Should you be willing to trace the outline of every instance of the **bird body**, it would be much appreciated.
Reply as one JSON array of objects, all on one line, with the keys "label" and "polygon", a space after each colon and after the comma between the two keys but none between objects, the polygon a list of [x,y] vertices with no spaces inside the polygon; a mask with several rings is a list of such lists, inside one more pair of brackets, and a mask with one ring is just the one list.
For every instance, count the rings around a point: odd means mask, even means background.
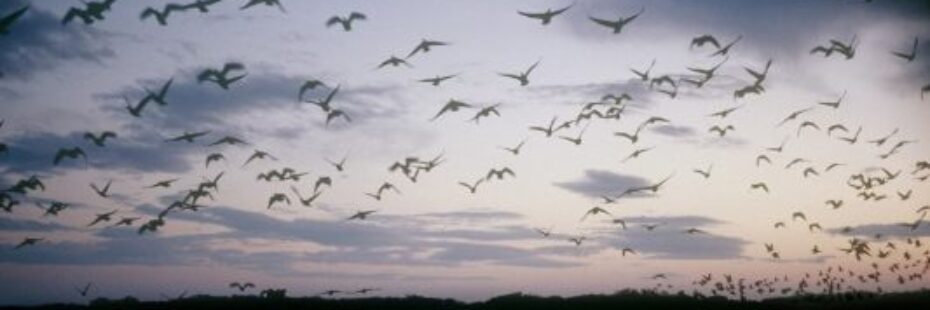
[{"label": "bird body", "polygon": [[338,24],[342,26],[343,30],[347,32],[352,30],[353,22],[357,20],[366,20],[367,16],[361,13],[357,12],[352,12],[346,17],[338,16],[334,16],[327,20],[326,25],[328,27]]}]

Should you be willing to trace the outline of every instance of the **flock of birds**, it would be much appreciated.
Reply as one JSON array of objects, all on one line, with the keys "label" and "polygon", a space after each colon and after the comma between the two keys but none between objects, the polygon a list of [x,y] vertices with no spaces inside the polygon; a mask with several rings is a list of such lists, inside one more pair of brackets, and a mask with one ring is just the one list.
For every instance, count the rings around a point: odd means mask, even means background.
[{"label": "flock of birds", "polygon": [[[831,250],[828,245],[811,244],[811,254],[816,255],[828,251],[852,255],[858,260],[871,260],[872,271],[863,272],[835,265],[791,282],[788,275],[754,279],[708,274],[695,281],[695,295],[720,295],[743,298],[747,291],[763,294],[805,293],[818,286],[823,293],[860,290],[856,283],[878,283],[889,274],[899,283],[921,280],[930,267],[930,250],[923,248],[920,239],[908,239],[906,244],[883,240],[880,234],[871,239],[851,238],[845,248]],[[681,87],[701,88],[718,75],[716,71],[725,65],[742,36],[720,41],[715,35],[705,34],[692,38],[689,49],[713,49],[709,57],[720,60],[712,67],[688,67],[683,74],[658,74],[653,71],[656,60],[640,68],[630,68],[631,78],[650,90],[675,100]],[[842,108],[847,95],[845,91],[834,99],[813,104],[809,107],[789,113],[776,127],[795,126],[794,139],[798,140],[814,131],[821,131],[839,143],[854,145],[872,145],[881,161],[891,157],[918,141],[901,137],[898,129],[873,139],[862,138],[863,126],[849,127],[844,123],[820,124],[803,117],[816,110]],[[578,112],[567,117],[555,115],[547,124],[527,126],[528,133],[581,145],[589,123],[596,121],[621,121],[633,96],[624,93],[606,95],[591,102],[583,103]],[[87,227],[136,227],[138,234],[155,233],[165,226],[172,213],[199,211],[205,199],[214,199],[225,172],[219,172],[194,186],[180,191],[181,196],[152,218],[120,215],[126,211],[108,210],[88,219]],[[319,176],[307,186],[298,185],[309,174],[289,166],[257,173],[256,181],[287,183],[290,190],[271,193],[264,208],[270,209],[297,204],[312,208],[334,181],[330,176]],[[845,185],[862,201],[909,200],[912,194],[902,169],[881,168],[877,171],[851,173]],[[819,162],[813,159],[789,156],[786,138],[780,145],[762,149],[754,160],[757,167],[773,165],[784,157],[784,169],[800,169],[799,178],[817,177],[846,166],[839,162]],[[310,80],[296,86],[297,101],[317,105],[325,116],[325,125],[337,120],[352,122],[352,117],[337,106],[340,87],[321,80]],[[602,216],[623,230],[628,229],[626,222],[610,212],[609,207],[625,197],[658,193],[676,175],[672,173],[647,186],[618,189],[619,195],[604,194],[597,205],[580,215],[580,221]],[[85,132],[86,145],[63,146],[48,157],[55,166],[87,161],[94,152],[105,152],[108,142],[121,136],[113,131]],[[621,160],[627,162],[649,154],[655,147],[638,147],[648,138],[646,129],[673,122],[663,116],[650,116],[637,123],[634,130],[613,132],[614,136],[635,148]],[[17,206],[46,189],[44,180],[33,174],[0,191],[0,209],[13,213]],[[216,68],[205,69],[196,76],[197,81],[228,91],[248,76],[245,64],[230,62]],[[170,104],[173,78],[168,78],[159,89],[143,89],[145,95],[135,100],[123,96],[128,117],[143,118],[147,109]],[[143,21],[154,19],[161,27],[168,24],[170,15],[194,11],[206,13],[221,0],[196,0],[186,4],[168,4],[160,8],[147,7],[138,17]],[[414,184],[422,173],[429,173],[445,162],[445,153],[428,159],[410,155],[389,165],[388,171],[402,175]],[[216,136],[210,131],[182,132],[167,139],[165,143],[201,144],[212,147],[253,145],[236,136]],[[84,6],[70,8],[60,21],[66,26],[76,20],[88,25],[103,21],[115,0],[84,2]],[[766,93],[765,82],[774,61],[770,60],[758,66],[744,68],[750,82],[733,90],[733,100]],[[450,98],[429,121],[467,110],[476,111],[469,120],[477,123],[485,117],[502,117],[497,105],[478,106]],[[809,50],[811,56],[855,58],[859,40],[854,35],[849,41],[830,40]],[[456,183],[467,193],[476,194],[481,186],[518,176],[511,167],[490,168],[487,173]],[[748,107],[739,105],[706,114],[708,118],[720,122],[707,129],[707,134],[722,138],[736,131],[738,124],[726,122],[730,115]],[[449,42],[423,39],[405,58],[391,56],[379,64],[377,68],[407,66],[410,58],[447,46]],[[607,17],[589,17],[591,24],[606,28],[613,34],[619,34],[647,11],[643,8],[627,16]],[[787,229],[788,225],[798,224],[813,232],[823,229],[820,223],[798,211],[790,214],[790,221],[779,220],[773,224],[773,229]],[[364,13],[352,12],[344,16],[334,16],[323,23],[327,27],[338,26],[344,31],[352,31],[357,23],[369,20]],[[517,11],[517,15],[538,21],[544,27],[572,8],[573,4],[565,7],[538,12]],[[16,30],[16,22],[30,10],[27,6],[12,12],[0,12],[0,38]],[[402,194],[398,185],[385,181],[363,195],[375,201]],[[531,85],[531,75],[541,62],[537,60],[520,72],[498,72],[501,78],[516,81],[520,87]],[[44,216],[57,216],[72,206],[67,201],[31,200],[44,211]],[[908,173],[913,182],[925,182],[930,176],[930,162],[918,161]],[[890,51],[889,55],[909,64],[919,55],[917,37],[906,51]],[[242,170],[255,161],[277,161],[276,156],[256,148],[241,164]],[[916,231],[930,210],[930,205],[916,210],[914,219],[901,224],[902,229]],[[90,184],[90,190],[105,200],[113,195],[112,180],[104,184]],[[286,13],[279,0],[249,0],[240,8],[244,10],[261,5],[276,7]],[[27,237],[12,248],[19,251],[49,241],[42,237]],[[212,163],[227,161],[226,153],[212,151],[205,156],[204,168],[209,169]],[[418,82],[438,87],[459,74],[451,74],[422,79]],[[376,215],[377,209],[356,210],[345,221],[363,220]],[[180,178],[152,181],[148,189],[172,189]],[[378,289],[366,288],[353,291],[328,290],[321,295],[366,294]],[[772,190],[764,180],[747,184],[748,190],[768,193]],[[714,164],[692,170],[701,179],[712,179]],[[764,254],[778,260],[783,254],[775,244],[765,243]],[[326,160],[337,173],[347,170],[347,156],[337,160]],[[513,146],[498,148],[517,157],[528,140],[524,139]],[[255,289],[255,283],[233,282],[228,285],[240,293]],[[833,209],[842,208],[846,202],[838,197],[827,197],[824,204]],[[566,235],[562,239],[581,247],[588,236]],[[543,238],[561,237],[550,229],[536,229]],[[681,227],[685,234],[706,234],[702,229]],[[636,249],[623,246],[620,256],[637,255]],[[0,157],[16,150],[0,142]],[[85,297],[93,284],[74,288]],[[661,228],[662,224],[645,224],[641,228],[650,231]],[[929,84],[920,88],[920,98],[930,91]],[[657,289],[671,289],[673,285],[659,283]],[[277,294],[279,290],[267,289],[261,295]],[[572,128],[581,128],[574,134],[561,134]],[[654,279],[665,279],[666,274],[655,274]],[[841,232],[849,233],[854,229],[846,226]],[[309,194],[300,188],[309,186]]]}]

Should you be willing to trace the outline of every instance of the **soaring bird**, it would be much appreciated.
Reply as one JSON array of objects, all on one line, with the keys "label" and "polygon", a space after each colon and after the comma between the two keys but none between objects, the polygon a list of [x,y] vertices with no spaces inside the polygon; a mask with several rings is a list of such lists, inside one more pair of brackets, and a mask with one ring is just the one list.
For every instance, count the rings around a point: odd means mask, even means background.
[{"label": "soaring bird", "polygon": [[455,74],[451,75],[437,76],[433,78],[428,78],[417,80],[419,82],[431,84],[433,86],[437,86],[437,87],[443,82],[458,76],[458,74]]},{"label": "soaring bird", "polygon": [[368,196],[380,201],[382,197],[383,192],[387,190],[391,190],[398,194],[400,194],[400,192],[397,188],[396,186],[391,183],[387,182],[384,182],[377,190],[375,193],[366,193],[364,194]]},{"label": "soaring bird", "polygon": [[90,132],[86,132],[83,136],[84,139],[89,140],[95,145],[99,147],[105,147],[105,141],[110,138],[117,138],[117,133],[110,131],[105,131],[97,135]]},{"label": "soaring bird", "polygon": [[352,30],[352,25],[355,20],[365,20],[368,18],[364,14],[357,12],[352,12],[346,17],[334,16],[327,20],[326,25],[328,28],[336,24],[340,24],[344,30],[348,32]]},{"label": "soaring bird", "polygon": [[586,238],[587,237],[582,236],[578,237],[571,237],[567,240],[575,244],[575,246],[580,246]]},{"label": "soaring bird", "polygon": [[913,41],[913,44],[910,52],[905,54],[905,53],[894,51],[890,53],[895,56],[903,59],[907,61],[907,62],[911,62],[915,59],[917,52],[918,43],[918,39],[916,36]]},{"label": "soaring bird", "polygon": [[519,155],[520,151],[526,142],[525,138],[515,146],[513,147],[499,147],[502,149],[513,154],[514,156]]},{"label": "soaring bird", "polygon": [[111,221],[113,215],[117,213],[118,211],[119,210],[114,210],[109,212],[97,214],[96,215],[94,219],[91,223],[87,225],[89,227],[101,222],[107,222]]},{"label": "soaring bird", "polygon": [[548,126],[548,127],[535,126],[531,126],[530,125],[529,130],[534,131],[538,131],[543,132],[546,136],[547,138],[552,136],[553,133],[559,129],[555,129],[555,124],[557,120],[557,117],[553,117]]},{"label": "soaring bird", "polygon": [[253,283],[249,282],[242,282],[244,283],[237,282],[233,282],[229,284],[229,288],[234,288],[240,291],[241,292],[243,292],[251,288],[254,288],[255,286]]},{"label": "soaring bird", "polygon": [[892,132],[885,136],[872,140],[866,142],[871,143],[872,143],[879,147],[880,147],[888,141],[888,140],[899,132],[899,128],[895,128]]},{"label": "soaring bird", "polygon": [[140,101],[139,106],[144,107],[148,101],[152,101],[156,103],[161,106],[167,105],[166,97],[168,92],[170,88],[173,83],[173,78],[172,78],[163,83],[158,92],[154,92],[146,88],[146,96]]},{"label": "soaring bird", "polygon": [[458,182],[458,184],[468,189],[471,194],[477,193],[476,192],[478,187],[481,183],[485,181],[485,178],[481,178],[472,184],[470,184],[463,182]]},{"label": "soaring bird", "polygon": [[720,48],[710,56],[727,56],[729,52],[730,48],[732,48],[735,44],[741,40],[742,36],[743,35],[739,35],[738,37],[726,45]]},{"label": "soaring bird", "polygon": [[29,246],[37,244],[37,243],[46,240],[43,238],[37,238],[27,237],[12,249],[16,250],[22,248],[26,246]]},{"label": "soaring bird", "polygon": [[626,162],[631,159],[637,158],[644,153],[645,153],[655,148],[653,147],[648,147],[646,148],[636,149],[621,161],[622,162]]},{"label": "soaring bird", "polygon": [[827,130],[827,135],[828,137],[832,137],[832,132],[837,130],[841,131],[845,133],[848,133],[848,129],[842,124],[835,124],[830,126],[829,126]]},{"label": "soaring bird", "polygon": [[641,8],[640,11],[630,16],[625,18],[622,15],[615,20],[608,20],[589,16],[589,19],[598,25],[606,27],[611,29],[613,34],[619,34],[625,26],[634,20],[644,12],[646,8]]},{"label": "soaring bird", "polygon": [[301,86],[298,91],[298,102],[302,102],[304,97],[305,93],[318,87],[328,87],[325,83],[319,80],[315,79],[310,79],[305,81]]},{"label": "soaring bird", "polygon": [[435,116],[430,119],[431,122],[437,119],[442,115],[448,112],[456,112],[460,109],[465,108],[470,108],[474,107],[470,104],[460,101],[454,99],[450,99],[440,110]]},{"label": "soaring bird", "polygon": [[318,198],[321,194],[322,193],[318,191],[314,191],[313,195],[309,196],[310,197],[305,198],[301,195],[297,188],[293,186],[290,187],[292,191],[297,197],[299,202],[305,207],[311,207],[312,202]]},{"label": "soaring bird", "polygon": [[430,51],[432,47],[439,46],[445,46],[451,44],[447,42],[422,39],[420,43],[404,58],[409,58],[415,55],[416,53],[421,52],[426,53]]},{"label": "soaring bird", "polygon": [[375,210],[366,210],[364,211],[358,211],[354,214],[346,219],[347,220],[353,220],[357,219],[359,220],[363,220],[368,219],[366,218],[377,211]]},{"label": "soaring bird", "polygon": [[0,36],[7,36],[10,32],[10,28],[30,7],[27,5],[15,11],[0,18]]},{"label": "soaring bird", "polygon": [[544,237],[549,237],[552,233],[551,229],[547,229],[535,228],[534,230],[539,233]]},{"label": "soaring bird", "polygon": [[559,136],[558,138],[572,143],[576,145],[580,145],[582,142],[582,138],[587,128],[587,124],[578,134],[578,135],[574,137],[564,136]]},{"label": "soaring bird", "polygon": [[124,226],[129,226],[133,225],[134,222],[141,219],[140,217],[123,217],[113,225],[113,227]]},{"label": "soaring bird", "polygon": [[712,45],[719,50],[720,45],[717,39],[713,35],[705,34],[700,36],[694,37],[691,41],[690,48],[698,47],[702,47],[706,44]]},{"label": "soaring bird", "polygon": [[75,17],[80,18],[82,22],[86,25],[92,24],[96,21],[100,21],[104,20],[103,13],[110,10],[110,8],[116,0],[105,0],[99,1],[83,2],[85,6],[83,9],[72,7],[67,11],[62,20],[63,25],[70,23]]},{"label": "soaring bird", "polygon": [[628,254],[634,254],[635,256],[636,252],[633,249],[628,247],[625,247],[621,249],[621,255],[625,257]]},{"label": "soaring bird", "polygon": [[62,148],[57,151],[55,155],[53,160],[53,164],[56,165],[60,164],[62,160],[66,159],[73,159],[82,158],[86,162],[87,159],[86,154],[80,147],[75,147],[71,148]]},{"label": "soaring bird", "polygon": [[282,193],[274,193],[269,198],[266,209],[271,209],[272,206],[276,203],[282,202],[288,204],[286,205],[291,205],[291,202],[289,198],[286,194]]},{"label": "soaring bird", "polygon": [[325,124],[327,127],[333,120],[341,117],[342,118],[347,122],[351,122],[352,120],[350,116],[345,112],[343,110],[337,109],[331,109],[327,114]]},{"label": "soaring bird", "polygon": [[851,137],[840,137],[839,139],[843,141],[847,142],[850,144],[854,144],[857,142],[862,131],[862,127],[860,126],[859,125],[858,129],[855,134]]},{"label": "soaring bird", "polygon": [[325,112],[330,112],[331,108],[331,104],[334,97],[339,91],[341,85],[338,85],[330,91],[328,95],[321,100],[315,101],[306,101],[313,104],[318,106]]},{"label": "soaring bird", "polygon": [[827,200],[825,203],[831,206],[832,206],[833,209],[838,209],[843,206],[843,200],[836,200],[830,199],[832,200]]},{"label": "soaring bird", "polygon": [[538,65],[540,61],[537,61],[531,65],[528,69],[522,72],[517,74],[509,73],[498,73],[499,76],[510,78],[517,80],[520,84],[520,86],[528,86],[529,82],[528,76]]},{"label": "soaring bird", "polygon": [[205,164],[205,168],[208,168],[210,164],[211,163],[216,161],[225,160],[225,158],[223,154],[219,153],[211,153],[206,157]]},{"label": "soaring bird", "polygon": [[223,65],[222,69],[209,68],[202,71],[197,77],[198,83],[207,82],[213,82],[225,90],[228,90],[230,85],[244,78],[247,74],[243,73],[232,77],[228,76],[234,71],[240,71],[245,70],[245,66],[243,64],[236,62],[228,62]]},{"label": "soaring bird", "polygon": [[600,214],[604,214],[609,216],[613,215],[610,212],[600,207],[594,207],[590,209],[582,216],[583,217],[579,220],[584,221],[588,216]]},{"label": "soaring bird", "polygon": [[845,97],[847,93],[845,89],[842,94],[842,95],[838,96],[840,97],[834,101],[826,102],[818,102],[818,104],[837,109]]},{"label": "soaring bird", "polygon": [[820,126],[815,123],[811,121],[804,121],[804,122],[800,124],[797,130],[796,136],[799,137],[803,129],[808,127],[813,128],[817,130],[820,130]]},{"label": "soaring bird", "polygon": [[643,71],[641,71],[630,68],[630,71],[634,73],[641,81],[645,82],[650,80],[650,72],[654,66],[657,60],[653,59],[650,63],[650,65]]},{"label": "soaring bird", "polygon": [[720,137],[724,137],[727,133],[728,131],[735,130],[735,127],[731,125],[728,125],[724,127],[722,127],[718,125],[714,125],[707,131],[710,132],[717,132],[719,136]]},{"label": "soaring bird", "polygon": [[386,66],[390,65],[394,67],[397,67],[401,65],[404,65],[408,67],[412,66],[405,60],[401,58],[399,58],[393,55],[391,55],[388,59],[380,63],[377,67],[377,69],[380,69]]},{"label": "soaring bird", "polygon": [[285,12],[286,12],[283,6],[280,2],[279,0],[249,0],[246,4],[241,7],[240,6],[240,10],[244,10],[260,4],[263,4],[267,6],[277,6],[280,11]]},{"label": "soaring bird", "polygon": [[104,186],[103,188],[99,188],[96,184],[90,182],[90,186],[95,193],[99,196],[103,198],[108,198],[109,196],[109,190],[111,186],[113,180],[109,180]]},{"label": "soaring bird", "polygon": [[552,18],[559,15],[563,13],[572,7],[574,3],[558,10],[548,9],[544,12],[534,13],[521,11],[517,11],[518,14],[529,18],[535,19],[539,19],[542,25],[547,25],[551,22]]},{"label": "soaring bird", "polygon": [[210,131],[202,131],[200,132],[185,132],[181,135],[166,139],[165,142],[174,142],[185,141],[189,143],[193,143],[195,139],[206,135],[210,133]]},{"label": "soaring bird", "polygon": [[503,179],[505,175],[509,175],[512,177],[516,177],[515,173],[508,167],[503,167],[505,168],[497,169],[490,169],[488,173],[486,175],[485,179],[489,181],[494,177],[499,180]]},{"label": "soaring bird", "polygon": [[172,3],[167,4],[160,10],[152,7],[148,7],[140,13],[140,20],[145,20],[151,17],[155,18],[159,25],[163,26],[167,26],[167,19],[172,12],[178,11],[182,12],[186,10],[186,7],[183,5]]},{"label": "soaring bird", "polygon": [[92,282],[88,282],[85,286],[81,287],[76,287],[74,288],[77,293],[82,297],[86,297],[92,285]]},{"label": "soaring bird", "polygon": [[271,155],[267,152],[259,150],[255,150],[252,155],[249,156],[242,166],[243,167],[244,167],[254,160],[257,159],[263,159],[267,158],[272,160],[276,162],[277,158]]},{"label": "soaring bird", "polygon": [[807,219],[804,213],[799,211],[792,213],[792,220],[795,220],[800,219],[806,221],[807,221]]},{"label": "soaring bird", "polygon": [[787,123],[796,119],[801,115],[810,111],[813,110],[813,107],[809,107],[811,108],[808,108],[797,110],[791,113],[780,122],[776,127],[779,127]]},{"label": "soaring bird", "polygon": [[711,164],[706,170],[694,169],[692,171],[700,175],[704,178],[707,179],[711,176],[711,172],[713,168],[713,164]]},{"label": "soaring bird", "polygon": [[490,106],[482,107],[470,120],[478,124],[480,119],[484,117],[489,117],[493,114],[499,117],[500,115],[499,111],[496,109],[502,104],[498,103]]},{"label": "soaring bird", "polygon": [[210,144],[207,146],[214,146],[223,144],[234,145],[245,145],[249,144],[245,141],[239,138],[232,136],[223,136],[225,137],[221,138]]},{"label": "soaring bird", "polygon": [[766,192],[767,193],[769,193],[769,189],[766,183],[762,182],[758,182],[750,185],[750,189],[760,189]]}]

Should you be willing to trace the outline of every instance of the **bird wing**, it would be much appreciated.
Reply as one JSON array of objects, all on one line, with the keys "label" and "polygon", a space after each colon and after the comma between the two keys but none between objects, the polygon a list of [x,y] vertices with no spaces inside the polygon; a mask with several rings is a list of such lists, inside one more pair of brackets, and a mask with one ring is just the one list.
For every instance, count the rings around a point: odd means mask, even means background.
[{"label": "bird wing", "polygon": [[328,27],[330,27],[333,25],[338,24],[343,22],[343,20],[341,17],[337,16],[334,16],[327,20],[327,21],[325,25]]},{"label": "bird wing", "polygon": [[592,17],[589,16],[589,19],[595,23],[609,28],[613,28],[617,26],[618,23],[613,21],[598,18]]}]

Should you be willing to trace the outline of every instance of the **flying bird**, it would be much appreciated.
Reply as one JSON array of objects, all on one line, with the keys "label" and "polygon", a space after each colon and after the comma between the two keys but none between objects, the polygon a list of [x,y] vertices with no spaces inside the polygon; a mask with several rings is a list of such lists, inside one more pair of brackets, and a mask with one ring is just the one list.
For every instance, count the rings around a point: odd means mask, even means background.
[{"label": "flying bird", "polygon": [[57,166],[65,159],[73,159],[82,158],[86,164],[87,159],[86,154],[80,147],[75,147],[71,148],[62,148],[57,151],[55,155],[53,160],[53,164]]},{"label": "flying bird", "polygon": [[380,63],[377,67],[377,69],[380,69],[386,66],[390,65],[394,67],[397,67],[401,65],[404,65],[408,67],[412,66],[405,60],[401,58],[399,58],[393,55],[391,55],[388,59]]},{"label": "flying bird", "polygon": [[334,25],[339,24],[342,26],[343,30],[347,32],[352,30],[352,25],[355,20],[365,20],[368,18],[364,14],[357,12],[351,12],[347,17],[335,16],[331,17],[326,23],[326,27],[330,27]]},{"label": "flying bird", "polygon": [[307,92],[314,89],[318,87],[328,87],[325,83],[319,80],[315,79],[310,79],[305,81],[301,86],[298,91],[298,102],[302,102],[304,97]]},{"label": "flying bird", "polygon": [[209,68],[202,71],[197,77],[198,83],[207,82],[213,82],[225,90],[228,90],[230,85],[244,78],[248,74],[244,73],[232,77],[228,76],[235,71],[240,71],[245,70],[245,66],[243,64],[236,62],[228,62],[223,65],[222,69]]},{"label": "flying bird", "polygon": [[458,182],[458,184],[468,189],[471,194],[472,194],[476,193],[477,189],[480,184],[486,180],[485,178],[481,178],[472,184],[470,184],[463,182]]},{"label": "flying bird", "polygon": [[529,18],[536,19],[540,20],[542,25],[548,25],[554,17],[559,15],[563,13],[572,7],[574,3],[558,10],[548,9],[544,12],[534,13],[521,11],[517,11],[518,14]]},{"label": "flying bird", "polygon": [[225,162],[225,157],[223,154],[219,153],[211,153],[206,157],[205,164],[205,168],[209,168],[210,163],[217,161],[224,160]]},{"label": "flying bird", "polygon": [[86,132],[83,136],[84,140],[89,140],[95,145],[99,147],[105,147],[105,141],[110,138],[117,138],[117,133],[110,131],[105,131],[97,135],[91,132]]},{"label": "flying bird", "polygon": [[239,283],[241,282],[233,282],[229,284],[230,289],[231,288],[235,288],[241,292],[243,292],[251,288],[254,288],[255,286],[253,283],[249,282]]},{"label": "flying bird", "polygon": [[427,83],[437,87],[443,82],[458,76],[458,74],[452,74],[454,75],[437,76],[433,78],[428,78],[417,80],[418,82]]},{"label": "flying bird", "polygon": [[641,10],[634,14],[628,17],[621,16],[614,20],[610,20],[592,17],[589,16],[589,19],[598,25],[606,27],[611,29],[613,34],[619,34],[625,26],[634,20],[644,12],[646,8],[641,8]]},{"label": "flying bird", "polygon": [[167,26],[167,19],[172,12],[178,11],[182,12],[186,9],[184,5],[177,4],[173,3],[168,3],[160,10],[152,7],[148,7],[141,12],[140,16],[140,20],[145,20],[151,17],[155,18],[159,25],[163,26]]},{"label": "flying bird", "polygon": [[109,11],[112,5],[117,0],[105,0],[101,1],[97,1],[83,2],[85,7],[83,9],[74,7],[69,8],[62,20],[62,25],[68,24],[75,18],[80,18],[82,22],[86,25],[92,24],[96,21],[100,21],[104,20],[103,13]]},{"label": "flying bird", "polygon": [[103,198],[108,198],[109,196],[109,191],[113,180],[109,180],[104,186],[103,188],[99,188],[96,184],[90,182],[90,186],[95,193],[99,196]]},{"label": "flying bird", "polygon": [[498,103],[490,106],[482,107],[470,120],[478,124],[480,119],[484,117],[490,117],[492,114],[496,116],[500,117],[500,112],[496,109],[502,104]]},{"label": "flying bird", "polygon": [[512,177],[516,177],[515,173],[508,167],[503,167],[505,168],[497,169],[490,169],[488,173],[486,175],[485,179],[489,181],[492,180],[492,177],[496,177],[499,180],[503,180],[503,179],[506,175],[510,175]]},{"label": "flying bird", "polygon": [[365,211],[358,211],[354,214],[346,219],[347,220],[353,220],[357,219],[359,220],[363,220],[368,219],[366,218],[377,211],[375,210],[367,210]]},{"label": "flying bird", "polygon": [[46,240],[43,238],[37,238],[27,237],[12,249],[17,250],[26,246],[31,246],[37,244],[37,243]]},{"label": "flying bird", "polygon": [[769,189],[766,183],[762,182],[758,182],[750,185],[750,189],[757,190],[755,189],[760,189],[766,192],[767,193],[769,193]]},{"label": "flying bird", "polygon": [[315,190],[313,194],[314,195],[308,196],[310,197],[305,198],[301,195],[297,188],[293,186],[290,187],[292,191],[297,197],[299,202],[305,207],[311,207],[312,202],[316,200],[321,194],[321,192]]},{"label": "flying bird", "polygon": [[717,51],[710,55],[711,56],[727,56],[729,52],[730,48],[731,48],[742,39],[742,35],[739,35],[738,37],[726,45],[718,49]]},{"label": "flying bird", "polygon": [[77,293],[82,297],[87,297],[87,295],[92,285],[92,282],[88,282],[85,286],[81,287],[76,287],[74,288]]},{"label": "flying bird", "polygon": [[287,195],[283,193],[273,193],[269,198],[266,209],[271,209],[272,206],[277,203],[282,202],[288,204],[286,205],[291,205],[291,201]]},{"label": "flying bird", "polygon": [[645,82],[650,80],[650,72],[654,66],[656,62],[656,59],[653,59],[648,67],[644,71],[640,71],[635,69],[630,68],[630,71],[634,73],[641,81]]},{"label": "flying bird", "polygon": [[109,222],[112,220],[112,216],[118,212],[118,210],[114,210],[109,212],[97,214],[96,215],[94,219],[91,223],[86,226],[90,227],[96,225],[97,223],[104,222]]},{"label": "flying bird", "polygon": [[705,179],[707,179],[711,176],[711,172],[713,168],[713,164],[711,164],[706,170],[694,169],[692,171],[700,175]]},{"label": "flying bird", "polygon": [[845,97],[847,93],[845,89],[842,94],[839,98],[834,101],[826,102],[818,102],[818,104],[837,109]]},{"label": "flying bird", "polygon": [[189,143],[193,143],[195,139],[206,135],[210,133],[210,131],[202,131],[200,132],[185,132],[181,135],[166,139],[165,142],[174,142],[185,141]]},{"label": "flying bird", "polygon": [[0,18],[0,36],[7,36],[10,32],[10,28],[30,7],[27,5],[15,11]]},{"label": "flying bird", "polygon": [[244,167],[254,160],[257,159],[263,159],[267,158],[277,162],[277,158],[271,155],[267,152],[259,150],[255,150],[252,155],[249,156],[242,166],[243,167]]},{"label": "flying bird", "polygon": [[720,45],[717,39],[712,35],[708,34],[704,34],[693,38],[690,44],[690,48],[698,47],[702,47],[706,44],[712,45],[719,50]]},{"label": "flying bird", "polygon": [[448,112],[456,112],[463,108],[472,108],[473,106],[467,103],[453,99],[450,99],[440,110],[435,116],[430,119],[431,122],[437,119],[442,115]]},{"label": "flying bird", "polygon": [[225,137],[221,138],[214,142],[208,145],[209,146],[214,146],[223,144],[234,145],[245,145],[249,144],[245,141],[239,138],[232,136],[223,136]]},{"label": "flying bird", "polygon": [[600,207],[594,207],[590,209],[582,216],[583,217],[579,220],[583,221],[589,216],[600,214],[604,214],[609,216],[613,215],[611,213],[604,209]]},{"label": "flying bird", "polygon": [[717,132],[719,136],[720,137],[724,137],[727,133],[728,131],[735,130],[735,127],[731,125],[726,125],[728,126],[722,127],[717,125],[713,125],[708,131],[709,132]]},{"label": "flying bird", "polygon": [[890,53],[895,56],[903,59],[907,61],[907,62],[911,62],[915,59],[917,52],[918,43],[918,39],[916,36],[913,41],[913,44],[910,52],[909,53],[905,53],[894,51]]},{"label": "flying bird", "polygon": [[520,86],[528,86],[529,82],[528,76],[538,65],[540,61],[537,61],[531,65],[528,69],[522,72],[517,74],[509,73],[498,73],[499,76],[510,78],[517,80],[520,84]]},{"label": "flying bird", "polygon": [[622,160],[621,162],[625,162],[631,159],[637,158],[644,153],[645,153],[655,148],[653,147],[646,147],[648,148],[643,148],[634,150],[634,151]]},{"label": "flying bird", "polygon": [[515,146],[513,147],[499,147],[502,149],[513,154],[514,156],[519,155],[520,151],[524,145],[526,141],[525,139],[524,139]]},{"label": "flying bird", "polygon": [[422,39],[420,43],[404,58],[409,58],[413,56],[419,52],[426,53],[432,50],[430,49],[437,46],[445,46],[451,43],[440,41]]},{"label": "flying bird", "polygon": [[280,2],[279,0],[249,0],[246,4],[241,7],[240,6],[240,10],[244,10],[260,4],[263,4],[267,6],[277,6],[280,11],[282,12],[286,12],[283,6]]},{"label": "flying bird", "polygon": [[530,125],[529,130],[534,131],[538,131],[543,132],[546,136],[547,138],[552,136],[553,133],[558,130],[555,126],[556,120],[557,122],[557,117],[553,117],[548,126],[548,127],[535,126],[531,126]]}]

